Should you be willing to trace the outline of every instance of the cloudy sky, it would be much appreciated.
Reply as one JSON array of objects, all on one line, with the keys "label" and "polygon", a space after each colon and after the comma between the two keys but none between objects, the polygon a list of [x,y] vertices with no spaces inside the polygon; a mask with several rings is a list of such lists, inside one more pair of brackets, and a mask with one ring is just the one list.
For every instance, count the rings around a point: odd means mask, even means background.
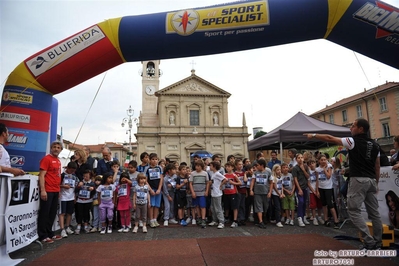
[{"label": "cloudy sky", "polygon": [[[251,134],[253,127],[261,127],[267,132],[272,130],[300,111],[309,115],[341,99],[389,81],[399,81],[399,70],[393,68],[325,40],[317,40],[239,52],[205,56],[162,60],[160,67],[163,72],[160,83],[161,89],[190,75],[193,60],[197,75],[232,94],[229,100],[229,126],[242,126],[242,113],[245,113],[248,129]],[[111,18],[200,7],[229,2],[225,0],[200,1],[192,0],[166,0],[92,1],[87,0],[71,1],[38,1],[0,0],[0,7],[0,61],[1,65],[0,88],[2,89],[8,76],[18,64],[28,57],[45,48],[90,26]],[[134,117],[138,116],[141,109],[141,78],[138,73],[141,68],[141,62],[130,62],[107,71],[103,84],[90,112],[89,108],[105,74],[101,74],[67,91],[54,96],[59,100],[58,133],[63,126],[64,139],[85,144],[95,144],[107,141],[124,142],[129,140],[121,123],[130,104],[134,110]],[[389,4],[399,7],[399,0],[384,0]],[[133,133],[138,130],[134,126]],[[83,123],[82,131],[78,133]]]}]

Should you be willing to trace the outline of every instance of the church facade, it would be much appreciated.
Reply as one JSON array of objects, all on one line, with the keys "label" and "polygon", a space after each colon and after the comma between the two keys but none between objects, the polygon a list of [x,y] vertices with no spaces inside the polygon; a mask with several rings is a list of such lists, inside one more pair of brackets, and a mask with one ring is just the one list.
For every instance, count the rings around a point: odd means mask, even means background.
[{"label": "church facade", "polygon": [[142,109],[139,119],[136,137],[137,141],[137,154],[138,160],[141,153],[145,151],[149,153],[154,152],[158,154],[159,158],[168,158],[172,161],[185,162],[190,162],[192,153],[201,150],[205,150],[222,158],[222,162],[226,162],[226,157],[231,154],[238,158],[248,157],[247,143],[249,135],[245,120],[245,115],[243,114],[241,127],[229,127],[228,120],[228,99],[231,94],[196,75],[193,69],[190,76],[160,90],[159,83],[160,71],[159,66],[160,60],[143,61],[142,98]]}]

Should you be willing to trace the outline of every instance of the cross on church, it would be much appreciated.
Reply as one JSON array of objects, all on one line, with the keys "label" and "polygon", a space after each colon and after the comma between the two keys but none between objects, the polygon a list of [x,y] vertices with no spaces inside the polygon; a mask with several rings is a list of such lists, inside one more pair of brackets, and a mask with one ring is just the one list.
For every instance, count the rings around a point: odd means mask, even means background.
[{"label": "cross on church", "polygon": [[197,64],[193,61],[195,60],[191,61],[190,63],[192,66],[192,70],[194,70],[194,65]]}]

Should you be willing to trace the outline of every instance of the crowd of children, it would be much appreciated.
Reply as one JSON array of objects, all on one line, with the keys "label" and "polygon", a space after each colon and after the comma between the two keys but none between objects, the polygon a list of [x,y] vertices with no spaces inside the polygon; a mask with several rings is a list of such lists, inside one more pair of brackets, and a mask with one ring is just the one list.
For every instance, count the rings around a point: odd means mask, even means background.
[{"label": "crowd of children", "polygon": [[[163,226],[176,225],[186,226],[190,224],[203,227],[212,226],[222,230],[228,223],[233,228],[246,225],[249,220],[260,228],[265,229],[268,221],[281,229],[285,225],[294,226],[296,221],[301,228],[311,223],[315,226],[323,224],[330,227],[332,219],[335,228],[339,228],[339,222],[335,204],[337,178],[341,180],[339,158],[334,158],[333,165],[329,163],[326,156],[322,154],[317,157],[306,156],[306,163],[302,154],[297,153],[289,165],[285,163],[276,163],[269,167],[262,156],[252,163],[247,159],[242,160],[229,156],[229,161],[222,165],[217,155],[210,160],[195,159],[192,167],[182,164],[160,162],[156,153],[144,153],[140,155],[141,165],[134,161],[130,161],[126,170],[122,171],[119,163],[114,161],[112,171],[101,176],[94,176],[90,170],[86,170],[81,181],[73,174],[77,168],[76,162],[70,162],[62,175],[59,222],[62,238],[72,234],[101,232],[100,234],[112,233],[114,229],[121,233],[131,232],[136,233],[141,229],[143,233],[147,233],[147,224],[152,228],[160,227],[159,221],[163,220]],[[77,224],[74,231],[71,225],[72,214],[75,214]],[[311,210],[311,215],[306,214]]]}]

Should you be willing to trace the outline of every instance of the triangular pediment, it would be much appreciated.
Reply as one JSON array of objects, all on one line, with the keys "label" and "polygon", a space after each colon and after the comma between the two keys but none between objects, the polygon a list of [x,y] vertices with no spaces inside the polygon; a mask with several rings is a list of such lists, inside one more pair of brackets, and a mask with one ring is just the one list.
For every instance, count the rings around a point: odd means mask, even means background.
[{"label": "triangular pediment", "polygon": [[186,150],[201,150],[205,149],[205,146],[200,144],[201,143],[197,143],[195,142],[193,143],[192,143],[186,146],[185,147]]},{"label": "triangular pediment", "polygon": [[172,96],[181,95],[191,96],[194,95],[203,95],[219,97],[227,97],[227,98],[231,96],[231,94],[218,87],[211,83],[203,79],[192,73],[192,75],[165,88],[156,92],[156,96],[163,96],[174,95]]}]

